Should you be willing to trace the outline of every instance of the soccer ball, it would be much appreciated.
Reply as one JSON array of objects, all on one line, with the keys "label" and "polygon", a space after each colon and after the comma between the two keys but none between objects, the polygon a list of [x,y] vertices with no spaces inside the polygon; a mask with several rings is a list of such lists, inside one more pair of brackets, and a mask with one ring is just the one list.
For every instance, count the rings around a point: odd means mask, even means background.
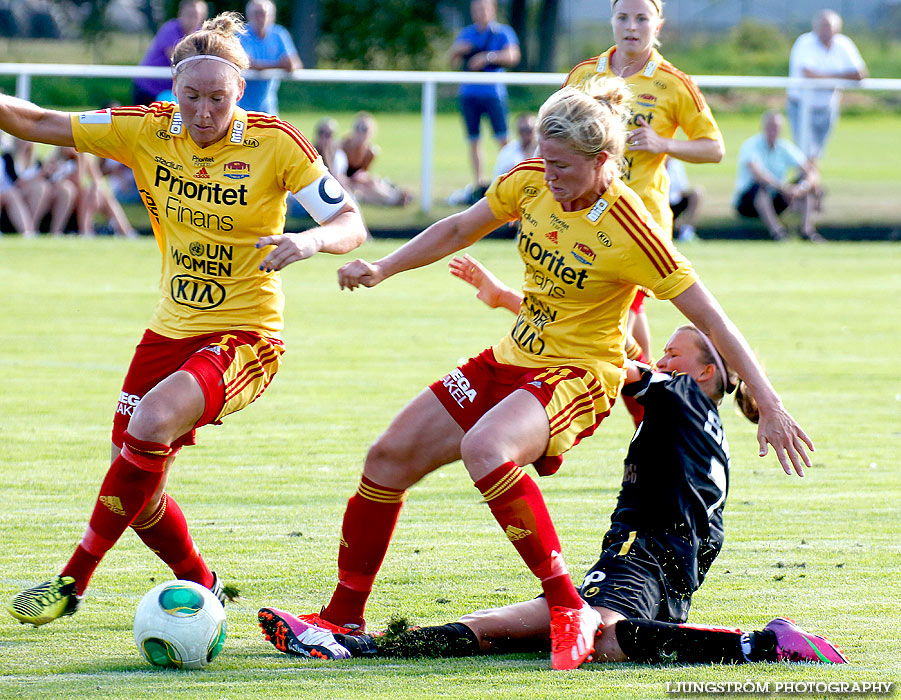
[{"label": "soccer ball", "polygon": [[172,580],[154,587],[142,598],[135,613],[134,634],[136,645],[144,657],[151,665],[174,668],[198,669],[206,666],[220,653],[226,638],[226,616],[223,606],[210,590],[192,581]]}]

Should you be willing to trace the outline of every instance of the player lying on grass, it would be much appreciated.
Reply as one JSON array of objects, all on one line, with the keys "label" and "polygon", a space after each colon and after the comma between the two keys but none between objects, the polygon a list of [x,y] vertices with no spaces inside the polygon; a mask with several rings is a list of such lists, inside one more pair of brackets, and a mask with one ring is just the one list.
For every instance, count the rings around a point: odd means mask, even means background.
[{"label": "player lying on grass", "polygon": [[[620,661],[697,663],[767,661],[803,661],[847,663],[841,652],[824,638],[806,633],[787,619],[778,617],[756,632],[685,624],[692,598],[724,542],[722,514],[728,488],[729,452],[717,407],[725,394],[735,392],[737,405],[752,422],[757,422],[756,407],[739,378],[726,364],[709,339],[690,324],[677,329],[667,343],[655,371],[640,365],[629,365],[624,390],[645,407],[644,420],[635,433],[626,456],[622,486],[598,562],[586,575],[578,593],[603,617],[593,654],[596,661]],[[279,650],[293,655],[340,659],[352,656],[464,656],[498,652],[545,650],[549,643],[550,615],[541,597],[508,606],[468,614],[455,623],[376,636],[331,634],[283,611],[263,607],[258,616],[266,636]],[[517,293],[505,287],[469,256],[452,261],[451,272],[479,288],[479,297],[489,305],[518,309]]]}]

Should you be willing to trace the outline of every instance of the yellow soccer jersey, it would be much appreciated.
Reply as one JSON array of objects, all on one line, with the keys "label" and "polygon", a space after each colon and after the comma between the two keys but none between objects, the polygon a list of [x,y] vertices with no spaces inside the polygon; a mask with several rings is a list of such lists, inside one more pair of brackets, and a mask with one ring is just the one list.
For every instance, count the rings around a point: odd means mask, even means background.
[{"label": "yellow soccer jersey", "polygon": [[649,288],[658,298],[669,299],[681,294],[697,280],[691,264],[675,248],[652,219],[640,198],[617,177],[593,207],[573,212],[565,212],[545,184],[543,160],[531,158],[494,182],[485,195],[494,214],[501,219],[522,221],[517,243],[519,253],[525,265],[524,299],[511,333],[493,348],[497,361],[530,368],[570,364],[588,369],[600,380],[609,396],[615,397],[621,385],[627,312],[638,286]]},{"label": "yellow soccer jersey", "polygon": [[[690,77],[681,72],[663,58],[658,51],[652,50],[651,56],[643,69],[624,80],[632,92],[629,130],[639,127],[637,117],[642,117],[655,132],[664,138],[673,138],[678,127],[691,139],[706,138],[722,140],[721,134],[710,109],[700,91]],[[672,236],[672,213],[669,207],[669,182],[665,166],[665,155],[628,150],[628,143],[621,170],[623,181],[640,196],[666,236]],[[609,66],[611,56],[616,50],[615,46],[603,54],[577,64],[566,78],[565,86],[580,87],[593,75],[614,76]]]},{"label": "yellow soccer jersey", "polygon": [[284,301],[279,273],[258,270],[268,250],[254,247],[259,237],[284,232],[287,193],[305,188],[327,172],[318,154],[299,130],[273,116],[236,109],[230,130],[220,142],[200,149],[187,134],[175,103],[154,103],[148,107],[136,106],[72,115],[72,126],[77,149],[119,161],[132,168],[162,255],[161,298],[149,327],[165,337],[179,338],[232,329],[253,331],[277,337],[283,326]]}]

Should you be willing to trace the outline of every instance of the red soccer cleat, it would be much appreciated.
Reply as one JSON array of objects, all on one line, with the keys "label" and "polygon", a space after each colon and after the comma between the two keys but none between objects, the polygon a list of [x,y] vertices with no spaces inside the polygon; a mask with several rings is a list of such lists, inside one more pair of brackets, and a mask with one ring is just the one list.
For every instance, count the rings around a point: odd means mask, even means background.
[{"label": "red soccer cleat", "polygon": [[601,615],[585,602],[582,607],[578,609],[556,606],[551,609],[551,656],[552,668],[556,670],[565,670],[576,669],[594,653],[595,638],[602,625]]}]

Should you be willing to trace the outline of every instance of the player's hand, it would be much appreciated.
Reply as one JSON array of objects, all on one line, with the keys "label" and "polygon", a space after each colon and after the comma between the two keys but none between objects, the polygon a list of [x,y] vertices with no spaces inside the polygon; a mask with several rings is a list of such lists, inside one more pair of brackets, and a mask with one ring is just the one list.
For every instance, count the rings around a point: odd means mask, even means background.
[{"label": "player's hand", "polygon": [[793,467],[795,473],[801,477],[805,476],[803,466],[812,467],[810,459],[804,446],[815,452],[814,444],[804,431],[786,410],[780,406],[775,410],[765,411],[761,408],[758,429],[759,456],[763,457],[767,455],[771,444],[785,473],[791,476]]},{"label": "player's hand", "polygon": [[664,142],[658,134],[651,128],[643,117],[639,116],[637,120],[639,127],[628,133],[627,138],[626,146],[628,150],[639,151],[646,151],[652,153],[660,153],[664,152]]},{"label": "player's hand", "polygon": [[477,289],[477,298],[483,302],[491,308],[497,308],[502,305],[501,296],[502,292],[508,289],[502,282],[475,259],[466,254],[461,257],[456,255],[449,263],[449,267],[451,274],[468,283]]},{"label": "player's hand", "polygon": [[309,232],[279,234],[259,238],[256,247],[274,246],[260,265],[259,269],[267,272],[279,270],[294,262],[306,259],[319,252],[322,246],[322,239],[314,233]]},{"label": "player's hand", "polygon": [[342,266],[338,271],[339,288],[353,291],[357,286],[373,287],[386,278],[379,264],[373,264],[361,259],[357,259]]}]

